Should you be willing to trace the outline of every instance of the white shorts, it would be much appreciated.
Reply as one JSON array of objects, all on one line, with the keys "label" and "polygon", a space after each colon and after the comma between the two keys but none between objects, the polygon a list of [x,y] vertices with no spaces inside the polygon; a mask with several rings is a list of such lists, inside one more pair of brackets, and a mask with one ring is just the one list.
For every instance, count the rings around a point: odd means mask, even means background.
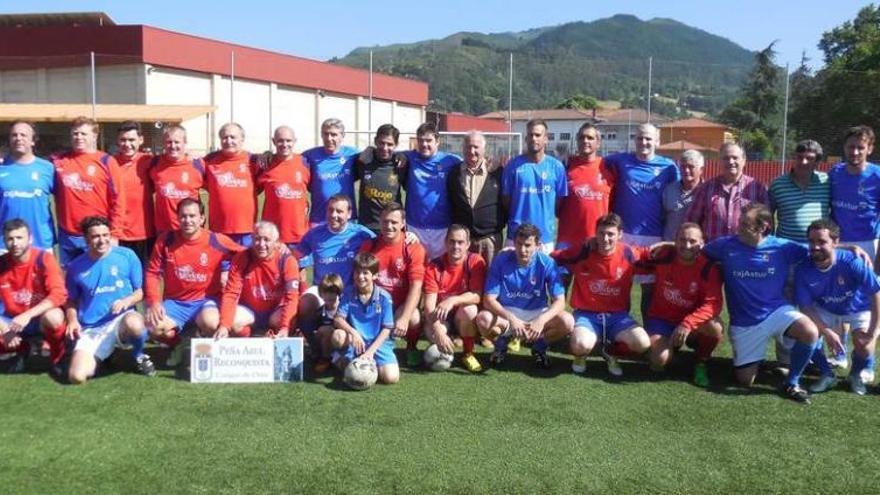
[{"label": "white shorts", "polygon": [[867,253],[872,262],[876,259],[878,247],[878,242],[877,238],[872,240],[841,242],[843,244],[858,246]]},{"label": "white shorts", "polygon": [[[555,250],[556,244],[555,242],[543,243],[543,241],[540,245],[542,253],[549,255]],[[514,249],[514,240],[509,238],[505,241],[504,248],[507,249]]]},{"label": "white shorts", "polygon": [[75,347],[74,351],[87,351],[94,355],[96,359],[102,361],[108,358],[116,348],[125,349],[131,347],[120,340],[119,332],[122,325],[123,318],[134,310],[130,310],[120,314],[113,319],[99,326],[91,327],[86,327],[81,330],[80,335]]},{"label": "white shorts", "polygon": [[311,285],[302,295],[308,294],[315,297],[318,301],[320,306],[324,306],[325,302],[321,297],[319,293],[319,289],[318,285]]},{"label": "white shorts", "polygon": [[763,322],[750,326],[741,326],[731,325],[729,332],[734,357],[733,362],[734,368],[764,361],[768,340],[774,338],[787,349],[791,349],[796,340],[784,336],[785,331],[798,319],[807,317],[790,305],[783,305],[772,313]]},{"label": "white shorts", "polygon": [[[622,241],[627,245],[639,247],[648,247],[661,241],[663,237],[657,236],[648,236],[631,234],[624,232],[622,236]],[[656,278],[654,274],[638,274],[633,277],[633,282],[640,284],[651,284],[655,282]]]},{"label": "white shorts", "polygon": [[870,324],[871,315],[870,311],[866,311],[844,315],[837,315],[817,306],[813,307],[821,317],[824,323],[834,330],[839,332],[842,331],[844,324],[849,324],[850,330],[854,331],[859,330],[863,331],[867,330]]},{"label": "white shorts", "polygon": [[[529,310],[513,307],[505,307],[505,309],[524,322],[530,322],[548,310],[550,308],[546,307],[533,310]],[[512,333],[508,321],[508,326],[501,335],[509,336]]]},{"label": "white shorts", "polygon": [[425,249],[427,256],[426,262],[439,257],[446,252],[445,237],[446,239],[447,229],[440,229],[418,228],[407,224],[407,230],[415,234]]}]

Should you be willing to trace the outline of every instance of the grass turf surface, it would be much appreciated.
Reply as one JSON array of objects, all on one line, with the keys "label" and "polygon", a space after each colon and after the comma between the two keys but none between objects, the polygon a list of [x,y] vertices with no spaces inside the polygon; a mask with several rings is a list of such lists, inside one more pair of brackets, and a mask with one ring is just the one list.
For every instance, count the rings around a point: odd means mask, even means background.
[{"label": "grass turf surface", "polygon": [[[732,387],[729,350],[724,344],[709,367],[714,386],[706,391],[689,384],[693,356],[686,351],[666,376],[656,377],[641,363],[624,362],[625,377],[611,381],[601,360],[591,357],[585,376],[571,375],[569,357],[555,353],[552,371],[534,371],[526,352],[511,357],[505,367],[474,377],[457,368],[445,373],[404,372],[399,386],[378,386],[367,392],[347,392],[329,376],[301,384],[191,386],[166,370],[153,380],[123,372],[103,376],[83,387],[61,386],[43,374],[4,376],[0,381],[5,427],[0,430],[0,469],[5,493],[487,493],[564,493],[587,492],[652,493],[874,491],[880,458],[874,454],[879,437],[878,396],[857,397],[843,389],[818,396],[810,407],[781,399],[774,390],[776,380],[767,373],[751,394]],[[157,362],[164,360],[164,352],[156,351]]]}]

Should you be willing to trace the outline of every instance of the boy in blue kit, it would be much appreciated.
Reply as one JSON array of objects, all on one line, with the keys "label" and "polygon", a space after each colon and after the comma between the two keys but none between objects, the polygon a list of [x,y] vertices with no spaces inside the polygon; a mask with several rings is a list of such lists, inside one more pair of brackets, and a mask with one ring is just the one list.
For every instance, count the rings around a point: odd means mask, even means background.
[{"label": "boy in blue kit", "polygon": [[[800,308],[817,326],[833,351],[839,352],[843,350],[843,327],[848,324],[851,328],[853,345],[852,366],[848,380],[852,391],[859,395],[866,395],[865,374],[873,374],[875,345],[878,333],[878,309],[880,305],[880,284],[873,272],[865,262],[850,252],[839,249],[840,229],[832,220],[820,219],[811,223],[807,231],[811,261],[800,264],[795,274],[795,299]],[[819,393],[836,387],[837,381],[820,345],[813,356],[822,373],[820,380],[810,388],[810,392]]]},{"label": "boy in blue kit", "polygon": [[90,216],[83,219],[80,226],[87,244],[87,251],[73,260],[67,267],[66,285],[69,296],[66,308],[68,338],[78,338],[71,361],[68,377],[72,384],[82,384],[95,375],[98,362],[106,359],[118,348],[131,348],[139,373],[149,376],[155,375],[154,365],[144,351],[147,334],[143,317],[133,308],[143,297],[143,269],[140,261],[132,250],[118,246],[112,246],[109,222],[105,217]]},{"label": "boy in blue kit", "polygon": [[394,351],[394,342],[389,337],[394,326],[394,314],[390,294],[375,284],[379,270],[379,261],[372,253],[362,252],[355,256],[353,267],[353,287],[349,286],[344,292],[334,319],[335,329],[332,336],[333,347],[343,354],[337,362],[342,368],[355,358],[371,359],[376,362],[378,370],[378,381],[385,384],[393,384],[399,381],[399,367]]}]

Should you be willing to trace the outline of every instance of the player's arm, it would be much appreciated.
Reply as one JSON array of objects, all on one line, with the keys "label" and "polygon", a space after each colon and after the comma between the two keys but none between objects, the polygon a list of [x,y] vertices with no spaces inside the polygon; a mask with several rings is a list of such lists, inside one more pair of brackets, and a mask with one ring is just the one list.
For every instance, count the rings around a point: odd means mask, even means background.
[{"label": "player's arm", "polygon": [[48,293],[46,297],[32,307],[12,318],[8,330],[18,333],[24,330],[33,318],[41,316],[50,309],[63,306],[67,299],[67,292],[60,267],[54,257],[48,251],[40,254],[43,258],[43,278]]},{"label": "player's arm", "polygon": [[708,321],[719,316],[722,310],[723,302],[722,284],[720,272],[718,265],[709,265],[706,269],[708,270],[704,283],[704,295],[702,303],[691,313],[684,318],[674,331],[672,337],[674,346],[682,346],[689,333],[695,330]]},{"label": "player's arm", "polygon": [[291,322],[296,315],[299,302],[299,268],[295,258],[290,255],[284,265],[284,271],[282,278],[284,285],[284,295],[282,301],[282,305],[279,328],[276,335],[280,337],[285,337],[289,335]]},{"label": "player's arm", "polygon": [[342,302],[340,302],[340,306],[334,318],[334,327],[348,333],[350,343],[356,355],[361,355],[365,349],[365,343],[359,332],[347,321],[347,314],[340,314],[346,312],[343,308]]},{"label": "player's arm", "polygon": [[70,339],[74,339],[79,336],[81,329],[81,325],[78,319],[78,313],[77,308],[80,295],[79,291],[79,287],[76,282],[76,279],[72,271],[68,271],[66,275],[65,284],[67,288],[68,298],[64,307],[65,316],[67,323],[65,335]]},{"label": "player's arm", "polygon": [[228,336],[230,330],[233,324],[235,313],[240,297],[243,285],[243,276],[242,272],[247,264],[246,256],[236,256],[229,271],[227,282],[223,287],[221,295],[220,314],[220,323],[217,332],[218,335]]},{"label": "player's arm", "polygon": [[164,257],[165,247],[167,236],[163,235],[157,241],[150,258],[146,271],[145,282],[145,315],[148,326],[156,326],[166,319],[166,314],[162,305],[161,279],[163,267],[166,261]]},{"label": "player's arm", "polygon": [[415,245],[409,248],[405,247],[403,249],[410,249],[412,253],[409,266],[407,268],[407,275],[409,283],[409,288],[400,317],[395,323],[395,335],[400,336],[405,335],[412,315],[417,308],[422,296],[422,291],[424,283],[425,269],[424,259],[425,255],[424,249],[420,245]]},{"label": "player's arm", "polygon": [[871,295],[871,315],[868,330],[868,334],[871,339],[876,338],[880,332],[880,292],[876,292]]},{"label": "player's arm", "polygon": [[119,239],[122,234],[122,227],[125,223],[126,214],[125,209],[125,192],[122,177],[121,170],[118,163],[113,157],[108,157],[107,164],[109,175],[107,189],[109,210],[109,218],[111,226],[111,234],[114,239]]}]

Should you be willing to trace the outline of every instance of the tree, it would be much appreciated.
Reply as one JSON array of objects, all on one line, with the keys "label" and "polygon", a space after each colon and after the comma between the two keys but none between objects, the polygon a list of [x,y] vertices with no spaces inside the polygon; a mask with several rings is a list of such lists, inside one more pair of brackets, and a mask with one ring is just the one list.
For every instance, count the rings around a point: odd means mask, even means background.
[{"label": "tree", "polygon": [[581,93],[576,94],[566,98],[557,104],[554,108],[561,109],[592,110],[598,109],[599,105],[597,99],[591,96],[587,96]]}]

